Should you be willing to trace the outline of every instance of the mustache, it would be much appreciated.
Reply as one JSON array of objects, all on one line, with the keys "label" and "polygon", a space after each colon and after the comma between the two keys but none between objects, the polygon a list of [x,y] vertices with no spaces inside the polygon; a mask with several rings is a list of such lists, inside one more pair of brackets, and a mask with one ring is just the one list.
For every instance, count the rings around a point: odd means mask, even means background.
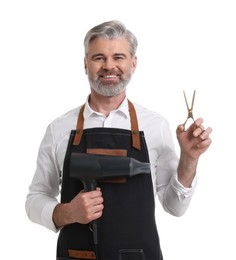
[{"label": "mustache", "polygon": [[103,69],[99,71],[98,74],[99,76],[103,76],[116,75],[120,75],[121,74],[120,71],[116,70],[105,70]]}]

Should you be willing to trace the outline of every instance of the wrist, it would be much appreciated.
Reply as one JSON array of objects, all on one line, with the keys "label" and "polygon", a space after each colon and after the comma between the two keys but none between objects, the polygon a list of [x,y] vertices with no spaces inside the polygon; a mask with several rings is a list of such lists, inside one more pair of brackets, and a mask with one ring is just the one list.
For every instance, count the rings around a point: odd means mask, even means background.
[{"label": "wrist", "polygon": [[58,228],[61,228],[66,225],[69,224],[67,220],[66,219],[66,215],[67,209],[66,211],[67,205],[67,203],[63,204],[64,203],[59,203],[59,205],[58,203],[54,209],[52,218],[55,226]]},{"label": "wrist", "polygon": [[196,174],[198,159],[194,159],[189,157],[182,154],[181,154],[177,171],[178,180],[183,186],[188,188],[191,187],[192,182]]}]

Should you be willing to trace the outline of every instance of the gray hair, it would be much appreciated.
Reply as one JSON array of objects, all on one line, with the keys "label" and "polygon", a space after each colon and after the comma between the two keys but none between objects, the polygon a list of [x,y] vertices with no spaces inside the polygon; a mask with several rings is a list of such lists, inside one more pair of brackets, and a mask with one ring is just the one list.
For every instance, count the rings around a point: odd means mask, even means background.
[{"label": "gray hair", "polygon": [[89,48],[89,44],[94,40],[99,37],[109,39],[113,39],[119,37],[125,37],[129,44],[131,57],[133,57],[136,53],[137,48],[138,44],[137,39],[133,33],[127,29],[126,28],[124,24],[119,21],[114,20],[112,21],[105,22],[94,27],[88,31],[85,37],[84,42],[85,55],[87,56]]}]

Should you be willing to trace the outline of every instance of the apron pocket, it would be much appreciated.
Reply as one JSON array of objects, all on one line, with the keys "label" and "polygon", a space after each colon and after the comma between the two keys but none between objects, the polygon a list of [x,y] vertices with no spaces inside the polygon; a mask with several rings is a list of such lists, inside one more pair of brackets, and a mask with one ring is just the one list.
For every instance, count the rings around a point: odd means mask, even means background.
[{"label": "apron pocket", "polygon": [[119,252],[119,260],[145,260],[145,257],[143,249],[120,249]]}]

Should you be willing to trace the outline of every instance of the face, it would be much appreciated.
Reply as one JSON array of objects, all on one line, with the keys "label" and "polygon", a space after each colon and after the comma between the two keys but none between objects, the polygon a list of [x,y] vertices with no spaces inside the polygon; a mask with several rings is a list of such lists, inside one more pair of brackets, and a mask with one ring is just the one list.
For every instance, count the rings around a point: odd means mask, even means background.
[{"label": "face", "polygon": [[116,96],[124,91],[132,76],[135,70],[137,63],[136,57],[132,57],[131,58],[129,44],[125,38],[121,37],[119,38],[111,39],[111,40],[103,38],[98,38],[92,41],[89,46],[89,50],[87,55],[85,58],[85,70],[88,77],[90,83],[91,89],[104,96]]}]

